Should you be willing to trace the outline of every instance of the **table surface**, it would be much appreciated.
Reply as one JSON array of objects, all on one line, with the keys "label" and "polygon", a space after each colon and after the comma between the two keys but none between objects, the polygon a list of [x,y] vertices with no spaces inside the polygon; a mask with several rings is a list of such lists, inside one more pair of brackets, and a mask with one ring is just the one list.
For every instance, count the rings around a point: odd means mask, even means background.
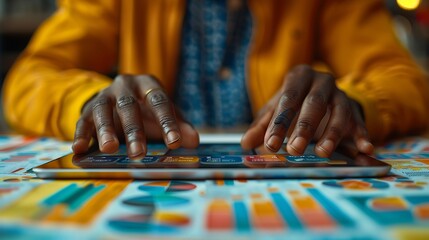
[{"label": "table surface", "polygon": [[429,138],[411,137],[392,141],[377,149],[376,156],[394,167],[388,177],[379,178],[310,180],[247,180],[163,181],[100,180],[41,180],[27,170],[70,152],[70,143],[48,138],[34,138],[15,135],[0,135],[0,235],[5,239],[48,238],[61,239],[97,239],[102,238],[115,239],[149,237],[196,239],[207,238],[282,239],[286,236],[297,239],[429,239]]}]

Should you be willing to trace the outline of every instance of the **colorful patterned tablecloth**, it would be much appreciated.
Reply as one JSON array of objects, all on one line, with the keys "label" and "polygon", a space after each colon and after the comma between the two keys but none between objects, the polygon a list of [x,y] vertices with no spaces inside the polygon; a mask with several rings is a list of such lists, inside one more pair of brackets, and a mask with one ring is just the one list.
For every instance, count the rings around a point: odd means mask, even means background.
[{"label": "colorful patterned tablecloth", "polygon": [[0,137],[0,239],[127,239],[131,238],[194,239],[311,239],[429,239],[429,139],[416,137],[397,140],[377,149],[377,157],[393,166],[390,176],[381,178],[310,180],[221,180],[187,181],[67,180],[42,180],[27,172],[34,167],[70,152],[70,143],[47,138],[35,138],[9,135]]}]

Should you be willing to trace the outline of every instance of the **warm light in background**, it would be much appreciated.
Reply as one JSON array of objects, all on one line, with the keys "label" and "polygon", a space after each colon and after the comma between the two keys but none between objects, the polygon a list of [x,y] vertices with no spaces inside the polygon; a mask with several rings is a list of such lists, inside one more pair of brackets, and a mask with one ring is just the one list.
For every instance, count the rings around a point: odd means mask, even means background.
[{"label": "warm light in background", "polygon": [[419,0],[397,0],[397,4],[402,8],[406,10],[412,10],[416,9],[419,5],[421,1]]}]

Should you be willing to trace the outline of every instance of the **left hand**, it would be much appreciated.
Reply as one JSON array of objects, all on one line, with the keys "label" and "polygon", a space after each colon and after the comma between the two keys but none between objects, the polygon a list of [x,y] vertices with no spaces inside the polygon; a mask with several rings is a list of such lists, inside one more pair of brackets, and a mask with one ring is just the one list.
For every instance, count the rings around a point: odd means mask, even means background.
[{"label": "left hand", "polygon": [[326,73],[317,72],[305,65],[301,65],[294,68],[286,77],[282,87],[260,112],[248,130],[244,135],[241,142],[242,147],[246,149],[255,148],[264,144],[265,148],[276,153],[281,147],[286,137],[288,137],[286,151],[293,155],[302,155],[309,143],[313,140],[317,141],[315,151],[320,157],[329,157],[338,146],[343,143],[350,149],[372,155],[374,148],[370,141],[361,111],[357,102],[349,98],[345,93],[338,89],[332,76]]}]

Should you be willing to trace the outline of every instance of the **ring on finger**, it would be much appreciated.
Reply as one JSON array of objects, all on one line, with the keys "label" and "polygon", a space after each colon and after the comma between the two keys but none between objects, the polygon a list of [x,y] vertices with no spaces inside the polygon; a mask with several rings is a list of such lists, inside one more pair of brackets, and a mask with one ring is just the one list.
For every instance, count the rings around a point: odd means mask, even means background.
[{"label": "ring on finger", "polygon": [[155,88],[151,88],[145,91],[144,95],[145,99],[150,93],[155,91],[158,90],[162,90],[162,88],[158,87],[153,87]]}]

